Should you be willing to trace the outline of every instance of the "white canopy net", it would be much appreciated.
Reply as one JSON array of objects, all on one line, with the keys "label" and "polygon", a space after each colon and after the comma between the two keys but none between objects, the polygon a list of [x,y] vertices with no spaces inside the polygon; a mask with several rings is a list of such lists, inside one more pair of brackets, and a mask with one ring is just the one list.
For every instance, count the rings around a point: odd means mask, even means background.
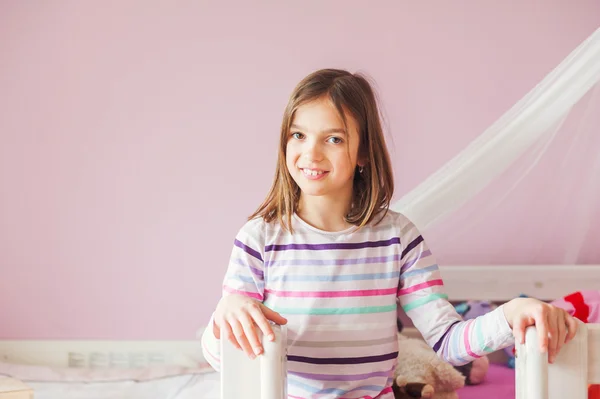
[{"label": "white canopy net", "polygon": [[[405,214],[419,227],[436,252],[443,254],[452,246],[452,253],[464,253],[480,264],[540,264],[565,264],[600,263],[600,103],[600,28],[582,43],[531,91],[459,154],[426,180],[390,207]],[[442,259],[442,263],[452,263],[458,259]],[[486,242],[485,246],[473,245],[473,241]]]}]

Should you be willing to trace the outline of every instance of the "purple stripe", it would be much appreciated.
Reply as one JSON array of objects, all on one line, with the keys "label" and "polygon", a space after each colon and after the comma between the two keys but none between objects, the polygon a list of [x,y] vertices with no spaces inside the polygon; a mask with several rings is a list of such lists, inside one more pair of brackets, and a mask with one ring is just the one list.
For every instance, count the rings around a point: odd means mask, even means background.
[{"label": "purple stripe", "polygon": [[435,344],[433,347],[433,350],[437,353],[440,348],[442,344],[444,339],[450,331],[452,327],[456,324],[460,322],[460,320],[457,320],[451,324],[441,337]]},{"label": "purple stripe", "polygon": [[357,265],[362,264],[383,263],[395,261],[399,261],[401,257],[397,254],[390,256],[385,256],[361,258],[339,259],[298,259],[270,260],[265,261],[265,267],[290,266],[311,266],[342,265]]},{"label": "purple stripe", "polygon": [[346,365],[351,364],[353,365],[358,364],[371,363],[385,361],[397,358],[399,352],[394,352],[386,354],[375,356],[358,357],[348,358],[318,358],[299,356],[288,355],[287,357],[288,361],[292,361],[304,363],[317,364],[333,364]]},{"label": "purple stripe", "polygon": [[260,253],[246,245],[240,241],[236,239],[235,238],[234,245],[240,248],[245,252],[250,255],[259,260],[262,262],[263,260],[260,254]]},{"label": "purple stripe", "polygon": [[263,271],[245,262],[242,259],[236,258],[232,260],[234,264],[248,268],[253,274],[262,279],[264,278],[264,275]]},{"label": "purple stripe", "polygon": [[402,254],[402,258],[404,258],[408,252],[409,252],[413,249],[423,241],[423,237],[420,235],[415,239],[403,250]]},{"label": "purple stripe", "polygon": [[299,377],[313,380],[328,381],[356,381],[363,380],[374,377],[388,377],[392,374],[393,370],[385,371],[374,372],[362,374],[351,374],[333,375],[317,374],[307,373],[293,372],[289,372],[289,374]]},{"label": "purple stripe", "polygon": [[395,244],[400,244],[400,240],[397,236],[388,240],[353,243],[343,243],[321,244],[297,244],[275,245],[270,245],[265,247],[265,252],[289,250],[338,250],[353,249],[372,248],[385,246],[389,246]]},{"label": "purple stripe", "polygon": [[417,258],[406,262],[401,268],[401,274],[411,267],[419,260],[423,258],[432,254],[430,250],[427,250],[422,253]]}]

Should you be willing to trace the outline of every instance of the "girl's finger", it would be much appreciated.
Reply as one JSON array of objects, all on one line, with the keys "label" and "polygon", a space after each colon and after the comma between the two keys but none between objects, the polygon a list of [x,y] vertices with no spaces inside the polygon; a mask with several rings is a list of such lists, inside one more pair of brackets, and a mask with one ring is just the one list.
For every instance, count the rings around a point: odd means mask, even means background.
[{"label": "girl's finger", "polygon": [[244,312],[240,317],[240,321],[242,325],[247,339],[252,348],[253,353],[258,356],[262,353],[262,346],[258,337],[255,326],[252,316]]},{"label": "girl's finger", "polygon": [[552,310],[547,313],[548,329],[549,340],[548,345],[548,359],[550,363],[553,363],[555,358],[558,351],[559,338],[558,325],[560,321],[559,314],[556,310]]},{"label": "girl's finger", "polygon": [[538,337],[540,345],[540,351],[545,354],[548,350],[548,334],[549,332],[547,316],[547,312],[542,309],[542,310],[536,313],[534,319],[536,328],[538,333]]},{"label": "girl's finger", "polygon": [[522,317],[517,320],[517,321],[513,323],[513,333],[516,342],[523,344],[525,343],[525,330],[527,326],[526,324],[526,320]]},{"label": "girl's finger", "polygon": [[557,326],[558,330],[557,335],[557,342],[556,353],[555,357],[556,357],[564,345],[566,338],[567,332],[566,319],[565,315],[567,314],[561,309],[558,309]]},{"label": "girl's finger", "polygon": [[578,328],[578,323],[576,319],[570,315],[566,313],[565,318],[568,332],[565,344],[566,343],[570,342],[575,336]]},{"label": "girl's finger", "polygon": [[[263,313],[260,307],[256,306],[258,307],[253,307],[249,310],[250,314],[254,321],[260,329],[265,337],[271,341],[275,340],[274,339],[274,334],[270,325],[267,319]],[[261,348],[262,350],[262,345]]]},{"label": "girl's finger", "polygon": [[244,352],[251,358],[255,358],[255,356],[247,338],[246,338],[243,326],[240,323],[237,318],[233,318],[230,322],[234,336]]},{"label": "girl's finger", "polygon": [[285,325],[287,323],[287,319],[286,319],[278,313],[271,309],[263,305],[260,307],[262,308],[262,312],[266,319],[270,320],[277,324],[281,325]]},{"label": "girl's finger", "polygon": [[230,325],[227,321],[222,321],[219,326],[221,335],[220,339],[228,340],[229,342],[233,344],[234,347],[241,350],[242,349],[235,338]]}]

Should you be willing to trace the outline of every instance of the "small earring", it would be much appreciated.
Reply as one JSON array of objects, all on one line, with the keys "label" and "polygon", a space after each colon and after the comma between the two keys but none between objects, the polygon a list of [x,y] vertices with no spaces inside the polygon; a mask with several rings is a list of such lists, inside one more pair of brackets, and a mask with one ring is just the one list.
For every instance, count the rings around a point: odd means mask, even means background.
[{"label": "small earring", "polygon": [[364,169],[363,166],[359,166],[359,173],[362,174]]}]

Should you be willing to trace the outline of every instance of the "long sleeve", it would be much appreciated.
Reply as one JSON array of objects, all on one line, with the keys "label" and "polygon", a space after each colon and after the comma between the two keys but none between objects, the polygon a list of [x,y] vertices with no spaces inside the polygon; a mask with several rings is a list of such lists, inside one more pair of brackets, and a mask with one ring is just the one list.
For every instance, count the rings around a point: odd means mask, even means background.
[{"label": "long sleeve", "polygon": [[512,332],[503,312],[502,306],[486,314],[471,320],[464,321],[449,301],[445,291],[440,271],[435,259],[419,231],[410,221],[406,220],[401,232],[402,250],[398,300],[401,306],[428,343],[441,358],[454,365],[461,365],[492,352],[514,344]]},{"label": "long sleeve", "polygon": [[[246,223],[239,232],[235,239],[228,267],[223,281],[222,292],[223,297],[232,294],[241,294],[262,302],[264,293],[264,233],[262,221],[256,219]],[[220,371],[220,340],[216,338],[213,332],[213,317],[211,316],[208,324],[202,335],[201,341],[204,358],[216,371]]]}]

